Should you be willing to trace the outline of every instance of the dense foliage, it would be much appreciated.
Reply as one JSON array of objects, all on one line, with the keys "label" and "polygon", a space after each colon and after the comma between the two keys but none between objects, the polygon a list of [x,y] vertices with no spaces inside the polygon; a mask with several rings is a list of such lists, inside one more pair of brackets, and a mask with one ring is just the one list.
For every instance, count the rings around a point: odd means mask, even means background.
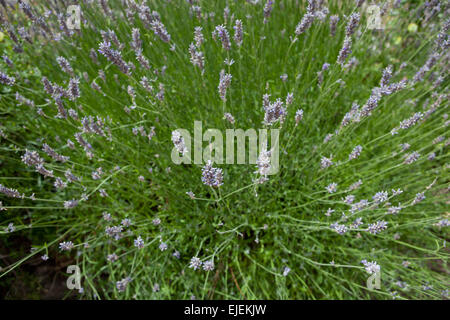
[{"label": "dense foliage", "polygon": [[[258,1],[181,1],[86,0],[72,2],[81,7],[80,29],[71,29],[74,11],[67,11],[68,1],[1,1],[2,27],[0,89],[0,208],[1,242],[15,262],[1,265],[0,277],[7,283],[29,261],[42,260],[45,264],[60,256],[70,257],[81,268],[83,289],[75,296],[84,299],[385,299],[440,299],[448,296],[448,162],[448,28],[449,1],[380,1],[375,14],[365,1]],[[279,173],[266,176],[269,164],[262,150],[256,164],[174,164],[171,157],[174,147],[183,153],[186,142],[176,129],[185,129],[194,135],[194,121],[200,121],[204,129],[250,129],[279,129]],[[380,289],[367,289],[367,277],[378,272],[382,276]],[[18,235],[31,241],[31,247],[12,245]],[[374,30],[369,12],[379,16],[381,24]]]}]

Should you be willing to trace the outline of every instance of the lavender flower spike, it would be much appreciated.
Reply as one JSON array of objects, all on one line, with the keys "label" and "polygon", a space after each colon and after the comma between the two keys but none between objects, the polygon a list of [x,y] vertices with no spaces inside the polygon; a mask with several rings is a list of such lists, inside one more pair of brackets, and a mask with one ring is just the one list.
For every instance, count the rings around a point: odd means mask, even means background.
[{"label": "lavender flower spike", "polygon": [[120,52],[116,50],[111,49],[111,43],[105,41],[100,43],[98,51],[103,55],[110,61],[117,65],[121,71],[125,74],[130,74],[130,68],[129,66],[123,59]]},{"label": "lavender flower spike", "polygon": [[274,1],[270,0],[268,0],[265,5],[263,9],[264,20],[264,24],[266,24],[267,23],[273,9],[273,5]]},{"label": "lavender flower spike", "polygon": [[202,170],[202,182],[206,185],[213,187],[220,187],[223,183],[223,178],[222,169],[218,168],[213,168],[212,166],[212,162],[209,160]]},{"label": "lavender flower spike", "polygon": [[155,21],[151,22],[151,26],[155,34],[159,36],[161,40],[167,43],[169,43],[171,39],[171,37],[169,33],[167,31],[164,25],[158,20],[153,20]]},{"label": "lavender flower spike", "polygon": [[303,33],[308,29],[310,28],[315,18],[315,16],[313,13],[309,12],[307,12],[303,17],[296,27],[295,32],[296,35],[299,35]]},{"label": "lavender flower spike", "polygon": [[225,72],[223,69],[220,74],[220,79],[218,88],[219,94],[221,98],[225,103],[226,101],[226,95],[227,89],[230,85],[231,83],[232,75],[230,74],[225,73]]},{"label": "lavender flower spike", "polygon": [[335,36],[338,22],[339,22],[339,16],[337,15],[333,15],[331,16],[330,17],[330,34],[333,38]]},{"label": "lavender flower spike", "polygon": [[234,37],[234,41],[235,41],[237,46],[239,47],[242,45],[243,39],[243,31],[242,22],[241,20],[237,20],[235,21],[235,25],[233,28],[235,31]]},{"label": "lavender flower spike", "polygon": [[6,74],[2,72],[0,72],[0,83],[10,86],[14,85],[15,81],[15,78],[13,77],[11,77]]},{"label": "lavender flower spike", "polygon": [[346,26],[346,37],[349,37],[354,34],[355,31],[359,23],[360,19],[360,14],[358,13],[354,13],[350,15],[348,22]]},{"label": "lavender flower spike", "polygon": [[350,37],[346,36],[342,47],[340,51],[337,59],[337,63],[338,63],[342,66],[343,66],[348,56],[352,51],[351,49],[352,43],[352,41]]},{"label": "lavender flower spike", "polygon": [[218,27],[217,25],[213,33],[213,36],[217,35],[221,41],[223,49],[227,50],[228,52],[231,48],[231,44],[229,34],[225,26],[223,25],[219,25]]},{"label": "lavender flower spike", "polygon": [[188,151],[185,145],[184,139],[182,136],[179,131],[175,130],[172,133],[172,141],[179,153],[184,154],[188,152]]}]

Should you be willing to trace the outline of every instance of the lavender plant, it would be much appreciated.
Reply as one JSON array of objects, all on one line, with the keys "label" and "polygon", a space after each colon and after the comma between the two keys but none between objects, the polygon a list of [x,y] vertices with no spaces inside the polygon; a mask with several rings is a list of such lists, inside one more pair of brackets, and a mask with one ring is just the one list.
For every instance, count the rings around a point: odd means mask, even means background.
[{"label": "lavender plant", "polygon": [[[369,29],[365,1],[209,1],[79,0],[81,29],[70,29],[65,1],[39,1],[1,6],[0,117],[0,253],[9,257],[0,261],[0,286],[11,287],[13,278],[32,263],[48,264],[64,257],[81,268],[83,291],[68,293],[83,299],[324,299],[448,299],[448,239],[449,143],[448,136],[449,6],[447,1],[395,1],[383,10],[383,30]],[[194,121],[223,132],[229,128],[280,129],[279,173],[269,176],[271,151],[262,149],[255,164],[233,165],[218,161],[176,165],[170,156],[174,146],[178,155],[191,154],[194,144],[183,138],[178,128],[193,132]],[[381,288],[373,290],[365,286],[368,276],[381,272]],[[207,149],[210,141],[204,141],[200,149]],[[414,22],[419,33],[407,27]]]}]

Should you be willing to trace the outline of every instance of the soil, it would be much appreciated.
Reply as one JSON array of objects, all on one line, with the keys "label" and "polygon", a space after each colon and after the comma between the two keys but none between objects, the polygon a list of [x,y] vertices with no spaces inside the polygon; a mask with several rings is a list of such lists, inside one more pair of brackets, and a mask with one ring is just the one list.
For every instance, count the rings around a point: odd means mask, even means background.
[{"label": "soil", "polygon": [[[74,263],[70,258],[59,255],[56,253],[49,252],[50,258],[44,262],[38,254],[29,259],[3,277],[0,282],[0,299],[5,300],[15,299],[20,300],[24,299],[29,300],[39,299],[48,300],[71,299],[76,298],[77,292],[67,289],[66,282],[68,276],[66,272],[67,266]],[[20,236],[9,236],[6,242],[0,238],[0,268],[4,268],[12,264],[28,253],[31,247],[28,239]],[[23,253],[18,257],[11,257],[12,252],[18,252]]]}]

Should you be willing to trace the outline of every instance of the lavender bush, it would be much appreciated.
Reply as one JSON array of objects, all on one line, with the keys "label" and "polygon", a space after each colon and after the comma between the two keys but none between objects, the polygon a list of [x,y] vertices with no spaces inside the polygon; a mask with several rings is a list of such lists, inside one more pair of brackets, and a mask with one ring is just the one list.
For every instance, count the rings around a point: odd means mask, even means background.
[{"label": "lavender bush", "polygon": [[[1,18],[0,105],[0,242],[9,259],[0,261],[0,279],[6,289],[28,263],[48,263],[64,257],[81,268],[83,288],[74,296],[85,299],[435,299],[448,298],[448,148],[449,1],[379,1],[382,29],[372,29],[365,1],[310,1],[98,0],[70,1],[80,7],[80,29],[73,29],[67,1],[0,1]],[[190,151],[178,128],[193,132],[194,121],[201,121],[204,128],[280,129],[280,171],[268,176],[270,152],[264,149],[255,164],[226,165],[222,163],[174,164],[171,159],[172,148],[182,155]],[[368,289],[365,280],[375,272],[381,275],[381,288]]]}]

